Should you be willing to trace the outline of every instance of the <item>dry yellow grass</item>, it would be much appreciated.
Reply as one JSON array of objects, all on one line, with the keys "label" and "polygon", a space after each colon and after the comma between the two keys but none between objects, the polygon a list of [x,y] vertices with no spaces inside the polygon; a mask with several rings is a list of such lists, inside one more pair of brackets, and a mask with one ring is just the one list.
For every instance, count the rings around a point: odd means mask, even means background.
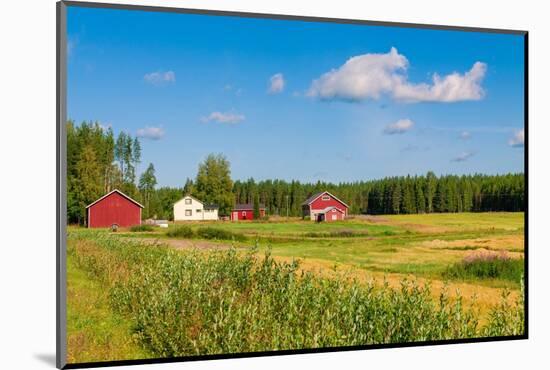
[{"label": "dry yellow grass", "polygon": [[[480,323],[485,324],[490,309],[501,302],[503,289],[485,286],[464,282],[445,282],[441,280],[420,278],[410,274],[389,273],[369,271],[344,264],[336,264],[323,260],[304,259],[306,260],[300,260],[300,270],[328,277],[342,276],[362,282],[366,283],[372,281],[379,286],[387,282],[392,288],[398,288],[404,279],[414,280],[422,286],[429,282],[434,299],[437,299],[444,289],[448,289],[447,290],[451,299],[461,296],[465,305],[473,305],[480,313]],[[509,302],[511,303],[518,299],[520,292],[517,290],[512,290],[508,298]],[[290,262],[294,259],[287,257],[273,257],[277,260],[283,262]]]}]

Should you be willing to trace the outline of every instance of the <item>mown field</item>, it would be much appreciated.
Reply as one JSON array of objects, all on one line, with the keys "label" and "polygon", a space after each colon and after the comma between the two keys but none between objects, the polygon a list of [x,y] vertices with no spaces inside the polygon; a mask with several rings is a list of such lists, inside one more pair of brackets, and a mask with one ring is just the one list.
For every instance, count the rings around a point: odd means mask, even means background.
[{"label": "mown field", "polygon": [[371,217],[361,216],[341,222],[318,224],[297,219],[281,219],[264,222],[218,222],[171,225],[169,229],[147,228],[111,232],[70,228],[68,240],[68,295],[69,362],[73,362],[319,347],[521,334],[523,330],[522,276],[524,244],[524,213],[464,213],[456,214],[403,215]]}]

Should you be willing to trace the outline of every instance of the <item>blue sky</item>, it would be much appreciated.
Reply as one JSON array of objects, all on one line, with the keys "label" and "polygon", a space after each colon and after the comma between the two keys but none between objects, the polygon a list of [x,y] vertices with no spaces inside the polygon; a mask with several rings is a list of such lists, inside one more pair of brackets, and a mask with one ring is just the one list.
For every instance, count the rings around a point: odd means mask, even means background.
[{"label": "blue sky", "polygon": [[387,176],[423,174],[430,170],[438,174],[491,173],[523,172],[523,129],[524,121],[523,36],[513,35],[308,22],[68,7],[68,117],[78,122],[92,120],[113,128],[116,134],[122,130],[142,137],[142,170],[150,162],[155,164],[159,185],[181,186],[187,177],[194,178],[199,163],[209,153],[224,153],[231,163],[233,179],[262,179],[273,178],[336,182],[373,179]]}]

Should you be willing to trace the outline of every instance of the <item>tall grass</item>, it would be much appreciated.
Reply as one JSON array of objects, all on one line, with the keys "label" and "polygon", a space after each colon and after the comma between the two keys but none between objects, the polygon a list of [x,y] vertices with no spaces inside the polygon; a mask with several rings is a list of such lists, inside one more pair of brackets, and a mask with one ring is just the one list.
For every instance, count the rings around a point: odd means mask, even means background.
[{"label": "tall grass", "polygon": [[355,231],[351,229],[342,229],[338,230],[325,232],[307,232],[303,234],[305,237],[316,238],[322,238],[331,237],[338,238],[361,237],[367,236],[369,235],[367,231]]},{"label": "tall grass", "polygon": [[511,258],[506,252],[494,253],[485,252],[483,253],[476,253],[466,256],[461,262],[451,265],[444,273],[445,277],[453,279],[501,279],[519,283],[522,279],[524,271],[524,262],[523,258],[518,259]]},{"label": "tall grass", "polygon": [[112,308],[133,322],[136,334],[144,346],[158,356],[175,356],[343,346],[382,343],[397,343],[523,333],[523,306],[519,303],[495,307],[488,325],[480,328],[477,311],[470,307],[464,307],[461,299],[451,300],[444,290],[438,300],[433,299],[429,285],[421,286],[413,281],[403,280],[399,289],[392,288],[387,283],[380,287],[373,283],[363,284],[343,278],[324,278],[300,271],[297,262],[285,263],[275,261],[269,253],[261,256],[253,250],[243,255],[233,250],[180,252],[162,247],[153,247],[103,234],[76,233],[70,235],[68,251],[79,266],[108,287]]},{"label": "tall grass", "polygon": [[140,225],[135,225],[130,227],[130,231],[133,232],[149,232],[154,231],[154,227],[151,225],[142,224]]},{"label": "tall grass", "polygon": [[180,238],[191,238],[195,237],[195,233],[192,228],[186,225],[183,225],[179,226],[175,226],[174,228],[170,229],[166,232],[167,237]]},{"label": "tall grass", "polygon": [[202,227],[197,230],[197,236],[206,239],[226,240],[245,241],[246,237],[243,234],[223,229],[212,227]]},{"label": "tall grass", "polygon": [[219,228],[211,227],[201,227],[195,230],[189,226],[185,225],[179,225],[167,231],[166,235],[170,237],[177,238],[188,238],[186,239],[197,238],[219,240],[245,241],[246,237],[244,234],[223,229]]}]

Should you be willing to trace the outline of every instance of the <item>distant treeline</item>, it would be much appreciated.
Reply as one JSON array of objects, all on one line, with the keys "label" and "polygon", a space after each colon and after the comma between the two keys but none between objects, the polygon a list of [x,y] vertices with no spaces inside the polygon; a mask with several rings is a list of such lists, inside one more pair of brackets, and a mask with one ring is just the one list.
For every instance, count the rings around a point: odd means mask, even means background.
[{"label": "distant treeline", "polygon": [[85,206],[116,187],[146,206],[142,214],[144,218],[172,219],[173,204],[185,194],[191,194],[208,203],[214,203],[220,205],[220,215],[228,215],[234,203],[263,203],[268,215],[301,216],[303,202],[311,195],[320,191],[328,190],[349,205],[351,214],[404,214],[442,212],[518,211],[524,211],[524,174],[491,175],[437,176],[430,171],[424,176],[391,177],[379,180],[335,184],[322,182],[312,183],[302,183],[298,181],[264,180],[258,182],[253,179],[232,181],[230,177],[230,162],[222,155],[211,155],[198,165],[198,172],[193,180],[186,174],[181,175],[188,178],[183,187],[158,187],[153,164],[149,164],[146,170],[137,177],[136,170],[141,161],[141,146],[139,140],[124,132],[115,137],[112,128],[105,128],[96,123],[84,122],[77,126],[70,120],[67,124],[67,214],[69,223],[85,223]]},{"label": "distant treeline", "polygon": [[502,175],[465,175],[461,176],[449,175],[437,177],[433,172],[429,172],[424,176],[391,177],[377,180],[335,184],[320,182],[314,184],[295,181],[271,180],[256,182],[252,179],[245,181],[235,181],[233,189],[237,203],[250,203],[257,193],[261,202],[266,205],[268,213],[295,216],[301,215],[301,205],[310,195],[320,191],[327,190],[348,204],[351,214],[405,214],[443,212],[517,211],[524,211],[524,177],[523,173]]}]

